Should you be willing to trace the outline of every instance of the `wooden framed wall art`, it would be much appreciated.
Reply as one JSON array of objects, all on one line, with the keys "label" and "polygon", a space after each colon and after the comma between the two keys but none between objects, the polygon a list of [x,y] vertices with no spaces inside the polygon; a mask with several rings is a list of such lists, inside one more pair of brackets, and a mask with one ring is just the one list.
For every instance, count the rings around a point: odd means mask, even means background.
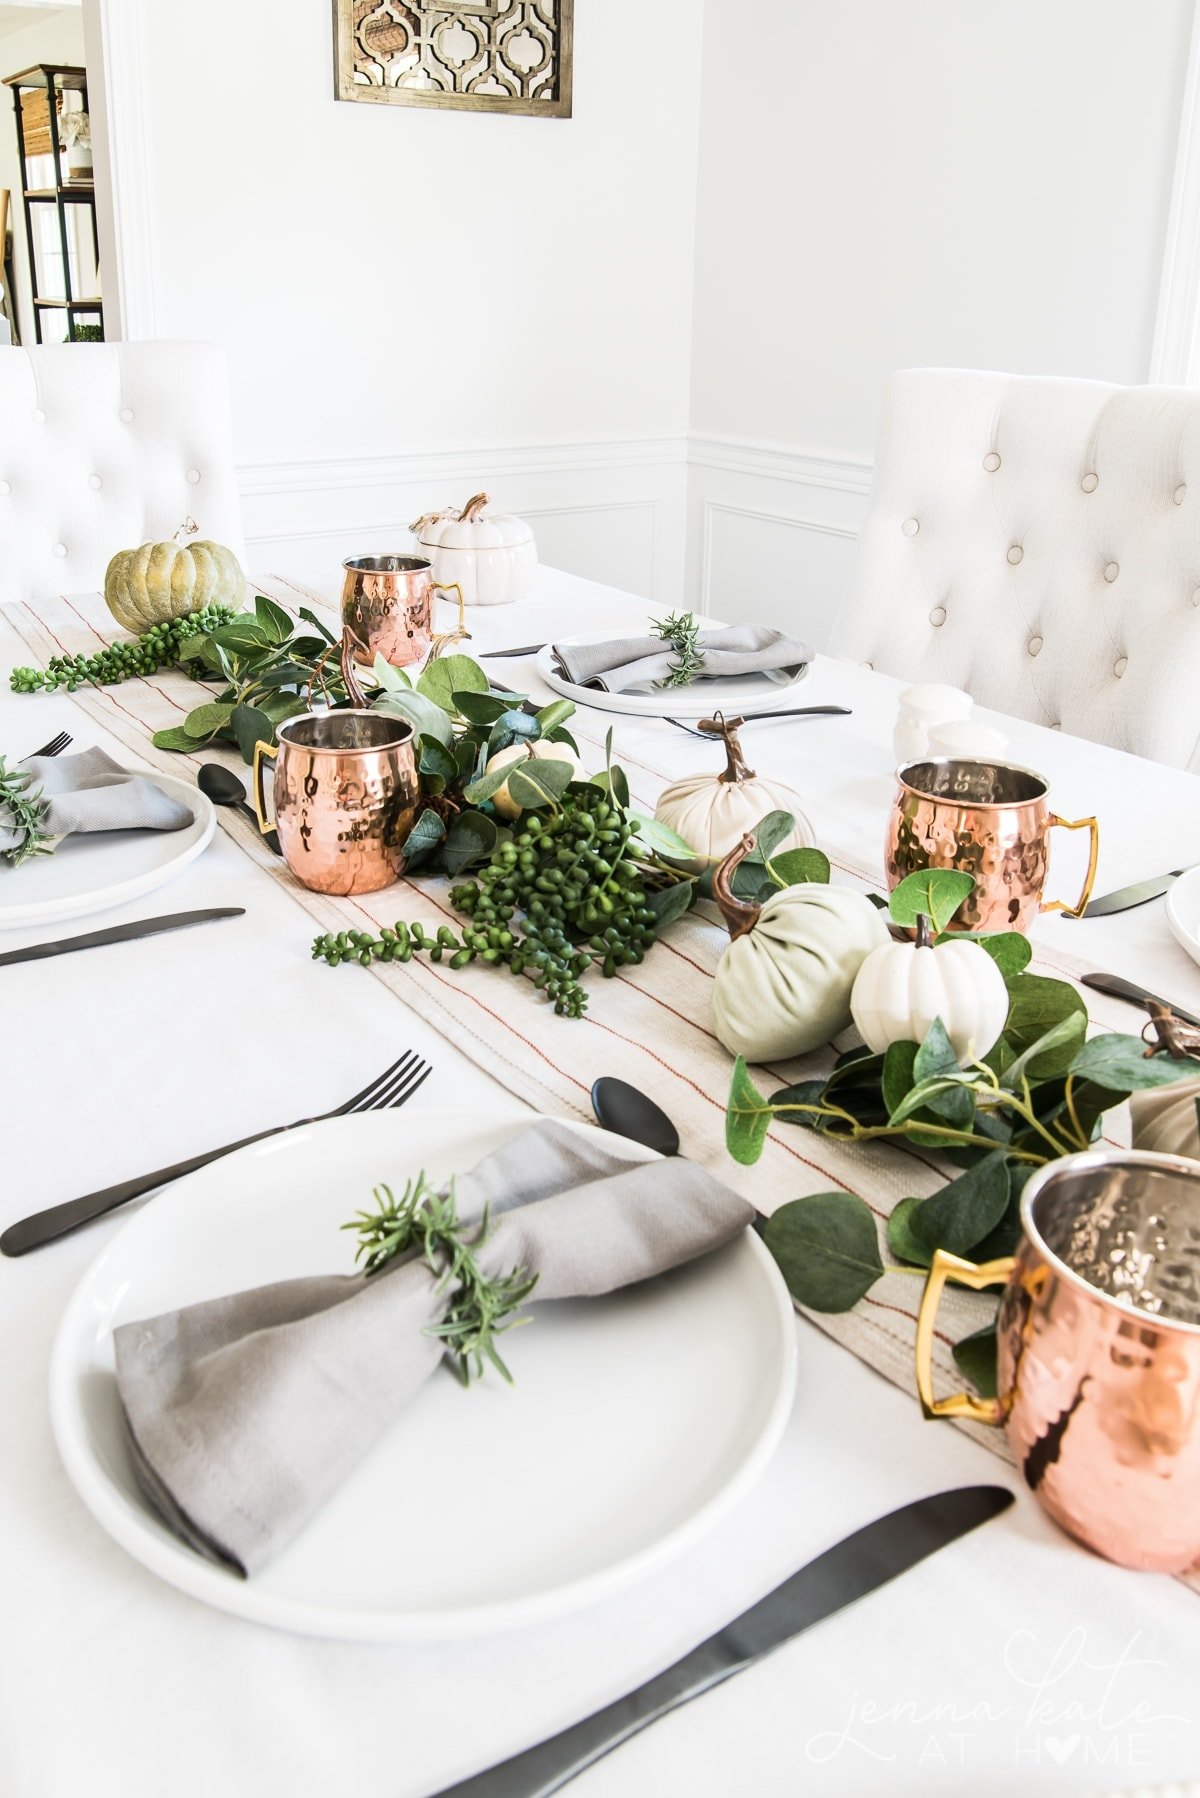
[{"label": "wooden framed wall art", "polygon": [[457,3],[433,4],[428,0],[334,0],[336,91],[337,99],[500,112],[527,116],[570,117],[572,108],[573,0],[461,0]]}]

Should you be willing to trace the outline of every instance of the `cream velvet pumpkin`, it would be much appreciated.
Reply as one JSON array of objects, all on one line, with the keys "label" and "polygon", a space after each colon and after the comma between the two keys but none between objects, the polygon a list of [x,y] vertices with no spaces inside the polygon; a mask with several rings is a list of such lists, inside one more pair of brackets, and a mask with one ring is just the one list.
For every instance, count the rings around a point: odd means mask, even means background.
[{"label": "cream velvet pumpkin", "polygon": [[792,815],[796,826],[774,853],[815,844],[815,834],[802,808],[799,795],[782,782],[760,778],[747,766],[737,733],[744,719],[725,720],[719,713],[715,719],[702,721],[700,728],[724,740],[727,760],[725,771],[718,775],[707,772],[685,777],[664,790],[655,809],[655,820],[671,828],[699,853],[685,865],[694,873],[723,859],[771,811],[784,811]]},{"label": "cream velvet pumpkin", "polygon": [[1005,1027],[1010,1003],[1008,991],[996,962],[979,944],[958,939],[938,944],[888,942],[873,951],[861,967],[850,999],[854,1023],[869,1048],[879,1054],[898,1041],[921,1043],[936,1018],[944,1025],[960,1067],[977,1060],[991,1049]]},{"label": "cream velvet pumpkin", "polygon": [[523,520],[512,515],[487,513],[488,494],[478,494],[461,509],[426,515],[412,526],[433,565],[433,580],[442,585],[461,587],[464,604],[481,606],[511,603],[528,596],[538,556],[532,530]]},{"label": "cream velvet pumpkin", "polygon": [[713,986],[712,1013],[717,1037],[728,1051],[755,1062],[789,1059],[825,1044],[851,1024],[850,995],[858,971],[870,953],[888,938],[883,915],[862,895],[845,888],[805,883],[781,890],[758,907],[731,898],[731,873],[753,842],[749,836],[719,867],[714,877],[714,892],[734,936],[718,964]]},{"label": "cream velvet pumpkin", "polygon": [[1197,1113],[1197,1102],[1200,1097],[1200,1079],[1186,1079],[1169,1085],[1133,1093],[1130,1099],[1132,1126],[1132,1145],[1136,1149],[1167,1153],[1200,1160],[1200,1120]]},{"label": "cream velvet pumpkin", "polygon": [[143,543],[139,548],[118,552],[109,563],[105,578],[105,600],[116,621],[130,632],[141,633],[153,625],[177,619],[216,604],[239,610],[245,599],[246,582],[236,556],[226,547],[208,541],[172,542]]},{"label": "cream velvet pumpkin", "polygon": [[[507,766],[515,766],[532,758],[566,763],[572,767],[572,780],[585,780],[586,776],[578,759],[567,744],[548,740],[515,743],[493,755],[487,762],[486,771],[490,773]],[[522,809],[512,797],[506,782],[492,796],[492,803],[500,817],[512,820],[520,816]]]}]

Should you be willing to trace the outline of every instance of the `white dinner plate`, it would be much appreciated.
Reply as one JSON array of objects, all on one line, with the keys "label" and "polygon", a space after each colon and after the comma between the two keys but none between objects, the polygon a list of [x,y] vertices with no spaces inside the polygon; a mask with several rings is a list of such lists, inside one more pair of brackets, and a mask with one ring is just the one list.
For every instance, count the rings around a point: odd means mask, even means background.
[{"label": "white dinner plate", "polygon": [[1200,868],[1194,868],[1174,881],[1167,892],[1165,909],[1168,926],[1178,942],[1196,962],[1200,964]]},{"label": "white dinner plate", "polygon": [[213,805],[192,782],[156,772],[145,777],[190,809],[193,822],[177,831],[143,830],[100,832],[67,836],[51,854],[33,857],[19,868],[0,865],[0,929],[54,922],[87,915],[139,897],[161,886],[204,851],[215,832],[216,820]]},{"label": "white dinner plate", "polygon": [[[535,671],[552,690],[580,705],[628,715],[659,717],[707,718],[719,710],[729,717],[750,716],[786,702],[786,696],[807,676],[810,664],[803,664],[794,676],[777,681],[761,673],[721,679],[704,679],[679,688],[656,688],[646,685],[615,694],[567,680],[555,667],[553,645],[547,644],[536,654]],[[572,642],[606,641],[612,634],[600,632],[559,640]]]},{"label": "white dinner plate", "polygon": [[[162,1192],[123,1228],[94,1263],[66,1308],[52,1358],[49,1408],[65,1467],[86,1506],[124,1549],[170,1584],[218,1608],[276,1627],[331,1638],[386,1641],[468,1638],[564,1613],[612,1593],[687,1548],[716,1523],[766,1466],[784,1427],[795,1389],[795,1319],[782,1276],[753,1231],[697,1263],[609,1298],[532,1306],[533,1321],[504,1339],[512,1387],[493,1375],[465,1390],[447,1366],[438,1370],[360,1467],[298,1538],[262,1572],[247,1581],[197,1556],[168,1531],[144,1500],[134,1478],[114,1379],[112,1337],[115,1325],[261,1283],[352,1268],[352,1238],[338,1229],[383,1181],[395,1187],[422,1168],[435,1180],[469,1167],[526,1125],[510,1117],[416,1108],[348,1117],[298,1129],[223,1159]],[[654,1154],[627,1142],[630,1159],[651,1160]]]}]

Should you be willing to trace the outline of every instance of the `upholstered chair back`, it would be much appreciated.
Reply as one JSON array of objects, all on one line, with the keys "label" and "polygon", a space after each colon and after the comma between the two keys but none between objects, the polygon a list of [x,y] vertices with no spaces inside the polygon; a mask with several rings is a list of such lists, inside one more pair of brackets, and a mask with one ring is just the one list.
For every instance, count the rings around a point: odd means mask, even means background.
[{"label": "upholstered chair back", "polygon": [[117,550],[170,537],[190,515],[204,537],[225,543],[241,556],[240,506],[233,465],[226,369],[222,352],[215,346],[193,343],[149,342],[0,347],[0,604],[101,589],[108,561]]},{"label": "upholstered chair back", "polygon": [[977,371],[913,370],[894,375],[887,391],[869,518],[861,540],[855,597],[834,636],[833,651],[913,682],[946,682],[967,689],[980,704],[1177,766],[1200,767],[1200,390],[1122,387],[1079,380],[1014,377]]}]

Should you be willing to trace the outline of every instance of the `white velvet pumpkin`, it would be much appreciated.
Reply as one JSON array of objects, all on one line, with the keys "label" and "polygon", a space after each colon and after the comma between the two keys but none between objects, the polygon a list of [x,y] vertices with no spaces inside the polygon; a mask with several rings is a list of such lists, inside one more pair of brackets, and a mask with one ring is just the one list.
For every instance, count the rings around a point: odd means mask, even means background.
[{"label": "white velvet pumpkin", "polygon": [[1200,1160],[1200,1119],[1197,1112],[1197,1102],[1200,1097],[1200,1079],[1186,1079],[1169,1085],[1133,1093],[1130,1099],[1133,1148],[1172,1154]]},{"label": "white velvet pumpkin", "polygon": [[686,865],[695,873],[721,860],[772,811],[787,811],[795,819],[795,828],[773,853],[815,844],[815,834],[795,791],[781,782],[760,778],[747,767],[737,732],[744,719],[725,720],[719,713],[715,720],[705,721],[701,727],[724,739],[727,758],[726,770],[717,776],[708,772],[687,776],[664,789],[655,810],[655,820],[669,827],[699,853]]},{"label": "white velvet pumpkin", "polygon": [[422,517],[412,527],[433,565],[433,579],[441,585],[460,585],[466,606],[507,604],[525,598],[530,590],[538,554],[530,525],[514,515],[487,513],[488,494],[478,494],[459,511],[452,509]]},{"label": "white velvet pumpkin", "polygon": [[224,546],[206,541],[183,542],[178,541],[146,543],[137,548],[118,552],[109,563],[105,578],[105,600],[115,620],[127,630],[139,634],[155,624],[167,622],[217,604],[239,610],[245,599],[246,581],[235,554]]},{"label": "white velvet pumpkin", "polygon": [[728,879],[753,840],[749,837],[723,862],[714,877],[714,891],[734,935],[718,965],[713,985],[712,1012],[716,1034],[726,1050],[757,1063],[801,1055],[830,1041],[851,1024],[850,996],[856,975],[868,955],[888,937],[883,915],[862,895],[845,888],[808,883],[782,889],[757,908],[729,898]]},{"label": "white velvet pumpkin", "polygon": [[854,983],[851,1006],[854,1023],[867,1045],[878,1054],[900,1040],[921,1043],[935,1019],[941,1019],[961,1067],[990,1051],[1005,1027],[1010,1003],[1007,988],[996,962],[977,942],[952,940],[936,945],[888,942],[873,951],[863,964]]},{"label": "white velvet pumpkin", "polygon": [[[487,761],[487,772],[491,773],[509,765],[515,766],[532,758],[568,763],[573,768],[572,779],[585,780],[586,776],[578,759],[566,743],[536,739],[532,742],[519,742],[497,752]],[[500,816],[509,820],[519,818],[522,809],[512,797],[506,782],[492,796],[492,803]]]}]

